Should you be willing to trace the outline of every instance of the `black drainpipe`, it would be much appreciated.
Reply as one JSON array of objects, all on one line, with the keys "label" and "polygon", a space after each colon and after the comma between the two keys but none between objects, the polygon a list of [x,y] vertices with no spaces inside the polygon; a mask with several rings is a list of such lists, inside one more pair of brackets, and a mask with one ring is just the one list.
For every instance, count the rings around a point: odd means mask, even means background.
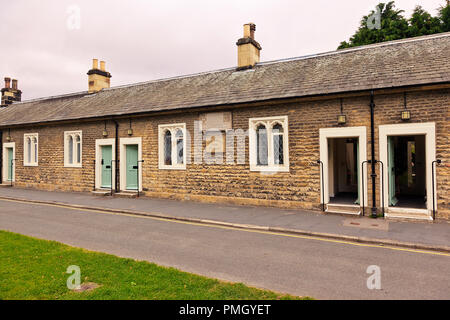
[{"label": "black drainpipe", "polygon": [[371,124],[371,167],[372,189],[372,210],[371,214],[374,219],[377,215],[376,200],[376,176],[375,169],[376,171],[375,149],[375,135],[374,112],[375,105],[374,100],[374,93],[372,89],[371,93],[370,102]]},{"label": "black drainpipe", "polygon": [[119,192],[119,123],[115,120],[113,118],[113,121],[115,125],[115,191],[116,193]]},{"label": "black drainpipe", "polygon": [[3,139],[2,141],[3,136],[3,132],[1,130],[0,133],[0,185],[3,181],[2,173],[3,171],[3,166],[2,168],[3,162]]}]

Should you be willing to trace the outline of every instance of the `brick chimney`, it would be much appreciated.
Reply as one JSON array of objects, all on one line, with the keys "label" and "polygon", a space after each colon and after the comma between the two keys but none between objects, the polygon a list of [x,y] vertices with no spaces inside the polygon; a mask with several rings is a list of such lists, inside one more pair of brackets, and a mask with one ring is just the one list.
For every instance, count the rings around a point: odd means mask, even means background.
[{"label": "brick chimney", "polygon": [[110,82],[111,74],[105,70],[105,62],[100,60],[100,70],[98,67],[98,59],[93,59],[93,63],[92,68],[88,72],[88,92],[93,93],[97,92],[105,88],[110,88]]},{"label": "brick chimney", "polygon": [[18,82],[16,79],[12,79],[12,88],[11,85],[11,78],[7,77],[4,78],[5,83],[4,88],[1,89],[1,100],[0,107],[6,107],[16,101],[20,102],[21,100],[21,96],[22,92],[18,89]]},{"label": "brick chimney", "polygon": [[252,23],[244,24],[244,33],[243,37],[238,40],[236,44],[238,48],[238,66],[237,70],[242,70],[252,68],[260,61],[260,52],[262,48],[258,42],[256,41],[254,36],[256,28],[256,25]]}]

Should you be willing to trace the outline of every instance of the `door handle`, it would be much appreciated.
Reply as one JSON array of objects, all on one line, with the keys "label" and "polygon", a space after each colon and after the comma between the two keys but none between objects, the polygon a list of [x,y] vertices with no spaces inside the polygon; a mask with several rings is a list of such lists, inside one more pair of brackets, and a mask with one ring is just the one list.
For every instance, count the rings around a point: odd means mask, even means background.
[{"label": "door handle", "polygon": [[101,162],[102,166],[104,163],[104,159],[102,159]]},{"label": "door handle", "polygon": [[138,166],[133,166],[133,169],[138,169]]}]

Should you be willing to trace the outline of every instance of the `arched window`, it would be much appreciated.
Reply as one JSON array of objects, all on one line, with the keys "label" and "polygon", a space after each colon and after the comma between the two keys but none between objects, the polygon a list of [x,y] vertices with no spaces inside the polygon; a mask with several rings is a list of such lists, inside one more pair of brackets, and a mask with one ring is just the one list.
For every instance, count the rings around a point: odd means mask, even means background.
[{"label": "arched window", "polygon": [[78,131],[68,131],[64,132],[64,167],[75,167],[79,168],[82,167],[82,131],[80,130]]},{"label": "arched window", "polygon": [[38,164],[38,133],[27,133],[25,134],[24,135],[24,140],[23,151],[24,155],[23,158],[23,162],[24,166],[37,166]]},{"label": "arched window", "polygon": [[249,143],[250,171],[279,172],[289,172],[289,164],[288,121],[288,116],[270,116],[272,117],[254,118],[250,118],[249,121]]},{"label": "arched window", "polygon": [[73,138],[70,134],[70,136],[68,136],[68,162],[69,164],[73,164],[73,148],[74,144],[73,142]]},{"label": "arched window", "polygon": [[30,163],[31,163],[32,159],[31,154],[32,150],[31,139],[29,138],[26,139],[27,156],[27,162]]},{"label": "arched window", "polygon": [[186,123],[177,123],[175,124],[162,124],[158,125],[158,147],[159,169],[184,170],[186,169],[186,153],[190,150],[186,144],[187,139],[189,143],[189,135],[186,131]]},{"label": "arched window", "polygon": [[76,140],[76,163],[81,163],[81,139],[79,135],[76,135],[75,142]]},{"label": "arched window", "polygon": [[170,131],[168,130],[166,130],[164,134],[164,164],[167,165],[172,165],[172,135]]},{"label": "arched window", "polygon": [[283,128],[281,124],[278,123],[273,126],[272,130],[273,140],[273,146],[274,164],[277,165],[282,165],[284,164],[283,143]]},{"label": "arched window", "polygon": [[177,164],[183,164],[184,160],[184,148],[183,133],[181,129],[178,129],[176,133],[176,141],[177,159]]},{"label": "arched window", "polygon": [[260,124],[257,128],[256,130],[256,134],[257,144],[256,143],[257,163],[259,165],[268,165],[268,148],[267,131],[266,127],[264,125]]},{"label": "arched window", "polygon": [[33,159],[34,163],[37,163],[38,161],[38,142],[36,137],[33,137],[32,143],[33,145]]}]

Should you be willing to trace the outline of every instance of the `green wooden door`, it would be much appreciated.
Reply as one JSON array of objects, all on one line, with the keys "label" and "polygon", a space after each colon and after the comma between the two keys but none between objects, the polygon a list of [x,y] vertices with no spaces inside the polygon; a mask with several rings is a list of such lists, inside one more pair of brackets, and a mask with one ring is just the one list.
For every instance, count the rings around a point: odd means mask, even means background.
[{"label": "green wooden door", "polygon": [[13,148],[7,148],[7,160],[8,170],[7,181],[12,181],[13,179]]},{"label": "green wooden door", "polygon": [[138,145],[127,145],[126,148],[126,189],[129,190],[137,190],[138,188],[137,184],[138,178],[137,179],[138,169]]},{"label": "green wooden door", "polygon": [[389,136],[388,137],[388,176],[389,202],[389,206],[394,206],[396,205],[398,201],[395,196],[395,164],[394,159],[395,149],[393,137]]},{"label": "green wooden door", "polygon": [[112,146],[110,145],[106,145],[101,147],[102,160],[101,163],[101,187],[104,188],[111,188],[112,168]]}]

